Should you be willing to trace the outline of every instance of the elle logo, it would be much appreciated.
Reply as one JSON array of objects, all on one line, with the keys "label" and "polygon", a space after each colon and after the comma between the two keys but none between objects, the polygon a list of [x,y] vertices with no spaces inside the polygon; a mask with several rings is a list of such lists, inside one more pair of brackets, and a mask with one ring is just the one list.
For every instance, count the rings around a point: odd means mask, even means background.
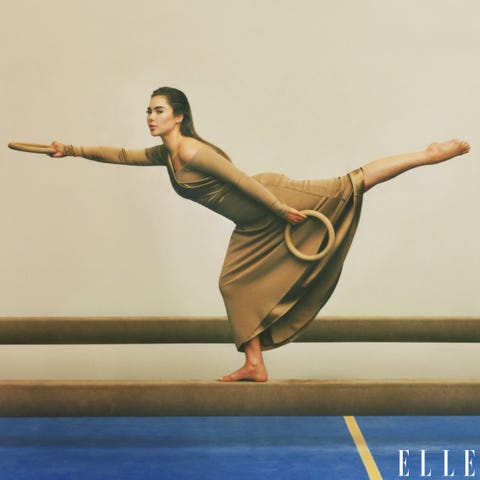
[{"label": "elle logo", "polygon": [[[416,478],[431,477],[433,476],[432,472],[435,467],[429,465],[427,457],[428,451],[426,450],[420,450],[420,472],[412,472],[409,466],[408,461],[410,454],[410,450],[399,450],[399,477],[407,477]],[[450,478],[458,476],[469,477],[475,477],[476,475],[473,463],[475,456],[475,450],[464,450],[464,470],[460,473],[456,473],[455,469],[450,466],[449,459],[450,450],[442,450],[443,454],[443,467],[442,478]],[[437,479],[440,473],[441,467],[436,466],[438,471],[434,472]],[[415,473],[419,475],[419,477],[414,477]]]}]

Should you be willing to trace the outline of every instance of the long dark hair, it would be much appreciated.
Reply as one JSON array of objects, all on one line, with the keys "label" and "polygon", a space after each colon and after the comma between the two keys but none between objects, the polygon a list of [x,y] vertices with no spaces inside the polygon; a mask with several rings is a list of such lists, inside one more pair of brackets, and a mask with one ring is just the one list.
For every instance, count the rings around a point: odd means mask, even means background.
[{"label": "long dark hair", "polygon": [[175,115],[183,114],[183,119],[180,125],[180,130],[183,136],[192,137],[210,146],[221,155],[230,160],[229,156],[225,152],[215,145],[205,140],[198,135],[195,129],[193,121],[191,108],[188,100],[185,94],[181,91],[175,88],[169,87],[160,87],[152,93],[151,97],[158,96],[163,96],[167,98],[168,102],[172,108],[174,116]]}]

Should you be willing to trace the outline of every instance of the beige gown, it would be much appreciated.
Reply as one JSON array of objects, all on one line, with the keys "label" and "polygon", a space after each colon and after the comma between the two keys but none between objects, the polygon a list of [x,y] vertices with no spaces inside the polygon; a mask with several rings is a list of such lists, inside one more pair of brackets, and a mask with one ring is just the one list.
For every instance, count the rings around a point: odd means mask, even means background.
[{"label": "beige gown", "polygon": [[[113,147],[67,147],[67,154],[105,162],[139,165],[166,165],[173,188],[181,196],[201,204],[233,221],[236,226],[232,234],[220,276],[219,286],[223,297],[237,349],[242,352],[244,343],[259,335],[263,350],[273,349],[293,340],[316,315],[332,294],[340,275],[344,261],[354,236],[360,216],[364,183],[362,170],[358,169],[342,177],[323,180],[293,180],[281,174],[265,173],[249,177],[207,145],[203,145],[191,161],[184,167],[175,171],[164,145],[140,150],[126,150]],[[316,262],[307,262],[294,257],[285,246],[284,235],[286,205],[300,210],[313,209],[327,215],[335,229],[335,243],[327,256]],[[323,249],[327,234],[322,223],[314,219],[309,219],[292,230],[292,239],[297,248],[309,255]]]}]

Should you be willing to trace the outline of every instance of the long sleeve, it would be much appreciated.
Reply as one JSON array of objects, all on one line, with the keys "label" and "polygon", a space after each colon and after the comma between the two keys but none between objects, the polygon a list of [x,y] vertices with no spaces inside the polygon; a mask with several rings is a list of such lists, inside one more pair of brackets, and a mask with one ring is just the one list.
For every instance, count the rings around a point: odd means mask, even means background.
[{"label": "long sleeve", "polygon": [[202,146],[192,159],[188,164],[188,168],[199,171],[226,181],[261,203],[278,215],[284,219],[288,210],[288,206],[280,201],[277,197],[259,182],[234,166],[230,161],[207,146]]},{"label": "long sleeve", "polygon": [[80,157],[100,162],[117,164],[143,166],[160,165],[166,165],[166,151],[163,145],[143,149],[133,150],[129,150],[119,147],[97,146],[90,147],[67,145],[65,155],[69,156]]}]

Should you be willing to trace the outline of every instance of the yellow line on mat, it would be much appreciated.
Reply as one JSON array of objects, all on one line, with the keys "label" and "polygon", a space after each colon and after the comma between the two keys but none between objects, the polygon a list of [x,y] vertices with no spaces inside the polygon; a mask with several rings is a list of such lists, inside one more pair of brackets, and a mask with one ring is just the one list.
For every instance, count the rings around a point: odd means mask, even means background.
[{"label": "yellow line on mat", "polygon": [[352,416],[345,416],[344,419],[355,444],[365,467],[370,480],[382,480],[382,477],[379,471],[371,453],[359,427],[354,417]]}]

